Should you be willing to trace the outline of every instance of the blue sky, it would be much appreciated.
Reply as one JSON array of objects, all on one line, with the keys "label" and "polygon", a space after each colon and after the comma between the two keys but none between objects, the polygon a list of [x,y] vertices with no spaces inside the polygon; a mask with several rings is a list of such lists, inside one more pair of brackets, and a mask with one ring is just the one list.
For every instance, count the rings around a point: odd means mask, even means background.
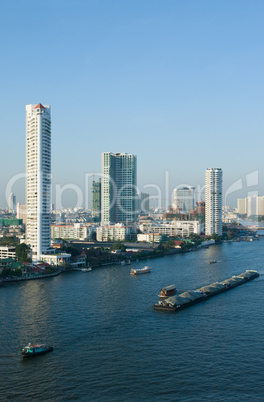
[{"label": "blue sky", "polygon": [[[263,157],[264,142],[263,129],[263,91],[264,81],[263,26],[264,2],[259,0],[212,1],[208,0],[41,0],[0,0],[0,40],[1,44],[0,117],[1,147],[0,205],[5,205],[5,189],[12,176],[25,171],[25,105],[31,103],[50,104],[52,109],[52,168],[54,185],[64,185],[70,183],[83,187],[85,173],[99,172],[101,168],[101,151],[135,153],[138,157],[138,184],[142,190],[146,184],[154,183],[164,189],[165,171],[169,172],[171,190],[181,183],[197,186],[204,184],[204,172],[207,167],[222,167],[224,174],[224,190],[241,177],[244,190],[230,195],[230,205],[238,196],[247,196],[246,174],[259,170],[259,185],[251,188],[264,196]],[[13,186],[19,202],[24,202],[24,184],[22,180]],[[70,190],[64,194],[65,207],[75,203],[75,195]]]}]

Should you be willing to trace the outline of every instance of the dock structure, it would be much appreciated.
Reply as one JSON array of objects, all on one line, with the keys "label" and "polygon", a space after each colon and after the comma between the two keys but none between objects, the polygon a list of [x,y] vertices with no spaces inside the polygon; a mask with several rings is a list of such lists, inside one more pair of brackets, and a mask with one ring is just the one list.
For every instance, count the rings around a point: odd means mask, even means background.
[{"label": "dock structure", "polygon": [[159,303],[154,304],[154,310],[173,311],[179,311],[192,305],[198,303],[216,295],[224,292],[254,279],[259,276],[258,272],[254,270],[248,270],[240,275],[235,275],[230,278],[225,280],[221,282],[216,282],[211,284],[207,286],[204,286],[195,290],[190,290],[158,302]]}]

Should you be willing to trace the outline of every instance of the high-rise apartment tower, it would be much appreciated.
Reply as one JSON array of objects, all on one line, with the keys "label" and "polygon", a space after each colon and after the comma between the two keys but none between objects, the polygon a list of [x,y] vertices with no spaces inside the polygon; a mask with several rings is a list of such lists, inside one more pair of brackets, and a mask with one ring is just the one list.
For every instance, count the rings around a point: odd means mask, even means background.
[{"label": "high-rise apartment tower", "polygon": [[26,236],[26,243],[31,246],[33,260],[39,260],[42,253],[48,250],[50,246],[50,228],[51,224],[50,219],[51,191],[51,118],[49,105],[43,105],[39,103],[38,105],[26,105],[26,209],[27,213]]},{"label": "high-rise apartment tower", "polygon": [[137,167],[136,165],[137,159],[135,155],[123,153],[114,153],[106,152],[102,154],[102,170],[101,211],[101,222],[103,225],[111,223],[128,223],[135,222],[137,217],[137,202],[136,197],[137,193],[136,189],[137,179],[136,181],[137,171]]},{"label": "high-rise apartment tower", "polygon": [[96,219],[101,220],[101,177],[97,183],[94,179],[93,181],[92,186],[92,217]]},{"label": "high-rise apartment tower", "polygon": [[205,234],[209,236],[213,234],[222,235],[222,188],[223,174],[222,169],[218,168],[208,168],[205,173]]}]

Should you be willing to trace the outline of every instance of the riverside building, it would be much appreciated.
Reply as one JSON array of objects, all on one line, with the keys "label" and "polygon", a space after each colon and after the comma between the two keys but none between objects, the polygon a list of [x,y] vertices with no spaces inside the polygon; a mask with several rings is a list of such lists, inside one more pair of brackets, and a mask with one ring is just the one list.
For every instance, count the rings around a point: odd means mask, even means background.
[{"label": "riverside building", "polygon": [[33,260],[39,260],[42,253],[47,252],[50,246],[50,230],[51,220],[50,216],[51,194],[51,117],[49,105],[43,105],[39,103],[38,105],[32,104],[26,106],[26,210],[27,214],[26,233],[26,243],[31,247]]},{"label": "riverside building", "polygon": [[142,223],[139,226],[141,233],[148,234],[153,234],[166,235],[170,237],[176,236],[185,237],[189,237],[192,233],[200,235],[201,231],[201,224],[197,221],[180,221],[175,220],[168,222],[161,222],[163,223],[153,221]]},{"label": "riverside building", "polygon": [[97,228],[96,239],[96,240],[101,242],[114,241],[121,241],[130,240],[131,234],[131,228],[127,227],[122,223],[116,223],[115,225],[111,225],[101,226]]},{"label": "riverside building", "polygon": [[92,240],[92,234],[96,231],[96,227],[93,225],[85,225],[81,223],[73,223],[75,224],[67,225],[51,225],[51,238],[54,239],[75,240]]},{"label": "riverside building", "polygon": [[136,221],[137,217],[137,202],[136,197],[137,193],[136,189],[137,179],[137,159],[135,155],[123,153],[114,153],[106,152],[102,154],[102,172],[101,195],[101,226],[118,223],[130,224]]},{"label": "riverside building", "polygon": [[205,234],[209,236],[215,233],[220,236],[222,235],[222,173],[222,169],[218,168],[208,168],[205,172]]}]

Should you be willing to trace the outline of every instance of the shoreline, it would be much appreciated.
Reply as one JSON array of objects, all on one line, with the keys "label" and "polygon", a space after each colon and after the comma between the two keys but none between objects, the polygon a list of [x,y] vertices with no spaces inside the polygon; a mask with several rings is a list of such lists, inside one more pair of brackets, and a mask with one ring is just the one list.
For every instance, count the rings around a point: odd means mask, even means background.
[{"label": "shoreline", "polygon": [[[132,262],[156,258],[161,258],[169,256],[173,256],[177,254],[182,254],[202,250],[203,247],[196,248],[187,250],[179,250],[171,249],[162,253],[143,256],[131,256],[126,259]],[[53,273],[49,274],[45,274],[33,277],[23,277],[19,278],[1,279],[3,284],[14,282],[19,282],[31,280],[35,280],[48,278],[57,276],[64,273],[76,271],[81,271],[81,269],[75,269],[73,268],[65,270],[61,269]],[[119,259],[118,261],[106,262],[99,263],[96,265],[90,266],[92,269],[106,266],[115,265],[121,265],[121,261]],[[223,244],[221,243],[215,243],[207,246],[207,247],[212,245],[219,244]]]},{"label": "shoreline", "polygon": [[33,280],[47,278],[57,276],[61,274],[62,272],[62,270],[60,270],[54,273],[49,274],[45,274],[33,277],[26,277],[16,278],[2,279],[2,281],[4,284],[7,283],[12,282]]}]

